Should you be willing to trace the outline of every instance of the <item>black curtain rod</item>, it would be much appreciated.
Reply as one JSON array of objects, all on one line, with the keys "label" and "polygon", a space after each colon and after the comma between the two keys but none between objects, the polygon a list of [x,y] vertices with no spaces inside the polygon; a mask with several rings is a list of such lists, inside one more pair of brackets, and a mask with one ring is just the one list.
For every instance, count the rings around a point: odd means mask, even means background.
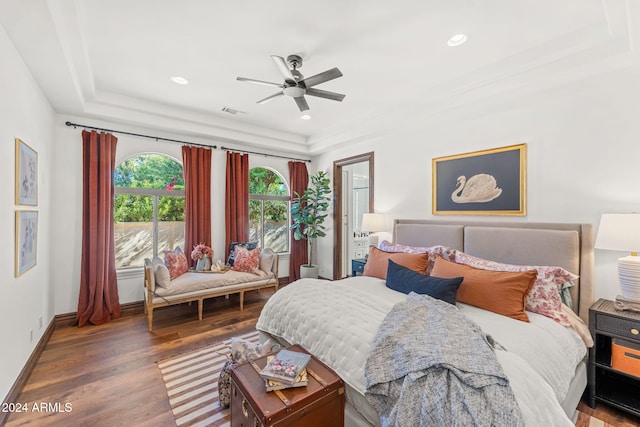
[{"label": "black curtain rod", "polygon": [[159,141],[159,140],[178,143],[185,144],[192,146],[196,146],[215,149],[218,147],[215,145],[211,146],[203,144],[195,143],[179,140],[160,137],[134,133],[124,131],[108,129],[74,123],[67,121],[65,124],[66,126],[81,127],[88,129],[124,134],[152,139]]},{"label": "black curtain rod", "polygon": [[273,154],[268,154],[256,152],[246,150],[236,149],[228,147],[221,146],[220,148],[221,150],[236,151],[236,152],[252,154],[259,155],[267,157],[272,157],[298,161],[305,162],[311,162],[311,160],[307,159],[302,159],[294,158],[286,156],[275,155]]},{"label": "black curtain rod", "polygon": [[[157,141],[159,140],[184,144],[208,148],[217,149],[216,145],[211,146],[203,144],[195,143],[179,140],[141,134],[117,130],[109,129],[86,125],[74,123],[68,121],[64,123],[66,126],[81,127],[88,129],[117,133],[153,139]],[[239,151],[239,152],[278,158],[307,162],[311,162],[311,160],[305,159],[290,158],[290,157],[255,152],[244,150],[238,150],[222,146],[220,149],[224,150]]]}]

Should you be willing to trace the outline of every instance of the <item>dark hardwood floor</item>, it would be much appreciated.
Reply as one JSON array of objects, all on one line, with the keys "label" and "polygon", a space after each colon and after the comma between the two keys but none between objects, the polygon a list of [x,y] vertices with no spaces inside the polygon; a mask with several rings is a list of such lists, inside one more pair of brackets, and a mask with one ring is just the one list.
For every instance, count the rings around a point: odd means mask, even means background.
[{"label": "dark hardwood floor", "polygon": [[[146,319],[141,309],[137,312],[129,313],[105,325],[78,327],[58,323],[33,372],[15,403],[27,405],[28,411],[9,414],[6,426],[175,426],[160,372],[155,362],[253,330],[262,307],[273,291],[248,292],[245,297],[245,309],[240,312],[238,296],[205,300],[203,321],[197,321],[197,304],[168,307],[154,311],[154,332],[148,333]],[[589,426],[589,414],[604,421],[605,425],[630,427],[640,425],[638,419],[601,404],[594,410],[582,403],[580,409],[585,413],[578,419],[577,426]],[[34,411],[34,405],[45,410]]]},{"label": "dark hardwood floor", "polygon": [[[69,325],[57,325],[34,370],[15,403],[27,406],[29,411],[9,414],[6,426],[170,426],[175,425],[160,372],[155,362],[217,342],[229,337],[253,330],[260,312],[266,300],[273,294],[272,290],[246,292],[243,312],[239,310],[238,295],[205,300],[203,320],[198,322],[197,304],[185,304],[154,310],[153,333],[148,333],[146,318],[141,307],[138,313],[123,316],[104,325],[79,328]],[[38,412],[33,410],[34,405],[40,407],[41,403],[51,406],[50,411]]]}]

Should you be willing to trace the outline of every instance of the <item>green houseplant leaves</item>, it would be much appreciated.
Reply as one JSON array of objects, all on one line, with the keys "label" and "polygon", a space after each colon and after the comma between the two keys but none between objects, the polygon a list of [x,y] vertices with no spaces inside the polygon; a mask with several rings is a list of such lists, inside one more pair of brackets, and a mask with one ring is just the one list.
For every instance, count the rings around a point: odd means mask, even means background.
[{"label": "green houseplant leaves", "polygon": [[294,239],[299,240],[307,240],[309,249],[308,252],[308,262],[307,266],[311,266],[313,258],[313,239],[326,236],[325,227],[323,223],[328,215],[330,199],[329,194],[331,193],[330,180],[325,171],[320,171],[310,177],[310,186],[301,194],[295,192],[295,197],[291,205],[291,214],[292,224],[290,228],[294,233]]}]

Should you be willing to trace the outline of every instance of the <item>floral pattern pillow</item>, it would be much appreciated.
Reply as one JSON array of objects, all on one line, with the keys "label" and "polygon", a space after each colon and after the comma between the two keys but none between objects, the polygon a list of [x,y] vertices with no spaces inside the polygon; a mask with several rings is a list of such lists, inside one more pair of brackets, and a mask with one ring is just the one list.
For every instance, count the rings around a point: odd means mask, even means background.
[{"label": "floral pattern pillow", "polygon": [[176,247],[174,251],[168,250],[164,250],[164,263],[169,271],[170,277],[170,281],[174,279],[188,271],[189,265],[187,258],[180,247]]},{"label": "floral pattern pillow", "polygon": [[257,248],[258,242],[231,242],[229,245],[229,255],[227,261],[227,265],[232,266],[234,265],[235,255],[235,251],[236,247],[243,247],[249,250],[253,250]]},{"label": "floral pattern pillow", "polygon": [[527,297],[525,308],[526,310],[546,316],[565,326],[571,326],[571,322],[567,315],[562,311],[562,301],[558,288],[565,283],[576,279],[580,277],[565,270],[560,267],[550,266],[526,266],[505,264],[487,260],[470,255],[460,251],[455,251],[455,262],[486,270],[499,271],[519,272],[533,269],[537,270],[538,274],[532,288]]},{"label": "floral pattern pillow", "polygon": [[255,274],[259,274],[260,259],[260,255],[261,249],[257,248],[249,251],[246,247],[240,246],[236,246],[235,250],[234,263],[231,269],[235,271],[251,273]]},{"label": "floral pattern pillow", "polygon": [[379,249],[388,252],[398,252],[415,254],[428,253],[428,261],[426,270],[426,274],[430,275],[437,257],[438,256],[450,261],[454,261],[455,250],[444,246],[439,245],[428,247],[420,247],[408,246],[400,244],[394,244],[384,240],[379,244]]}]

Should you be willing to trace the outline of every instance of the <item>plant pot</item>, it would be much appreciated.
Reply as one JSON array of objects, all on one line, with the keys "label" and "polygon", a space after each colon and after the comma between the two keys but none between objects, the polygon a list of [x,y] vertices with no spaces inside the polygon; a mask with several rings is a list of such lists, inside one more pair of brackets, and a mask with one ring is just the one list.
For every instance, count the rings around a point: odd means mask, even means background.
[{"label": "plant pot", "polygon": [[301,265],[300,268],[300,278],[313,278],[317,279],[318,277],[318,266],[314,265]]}]

